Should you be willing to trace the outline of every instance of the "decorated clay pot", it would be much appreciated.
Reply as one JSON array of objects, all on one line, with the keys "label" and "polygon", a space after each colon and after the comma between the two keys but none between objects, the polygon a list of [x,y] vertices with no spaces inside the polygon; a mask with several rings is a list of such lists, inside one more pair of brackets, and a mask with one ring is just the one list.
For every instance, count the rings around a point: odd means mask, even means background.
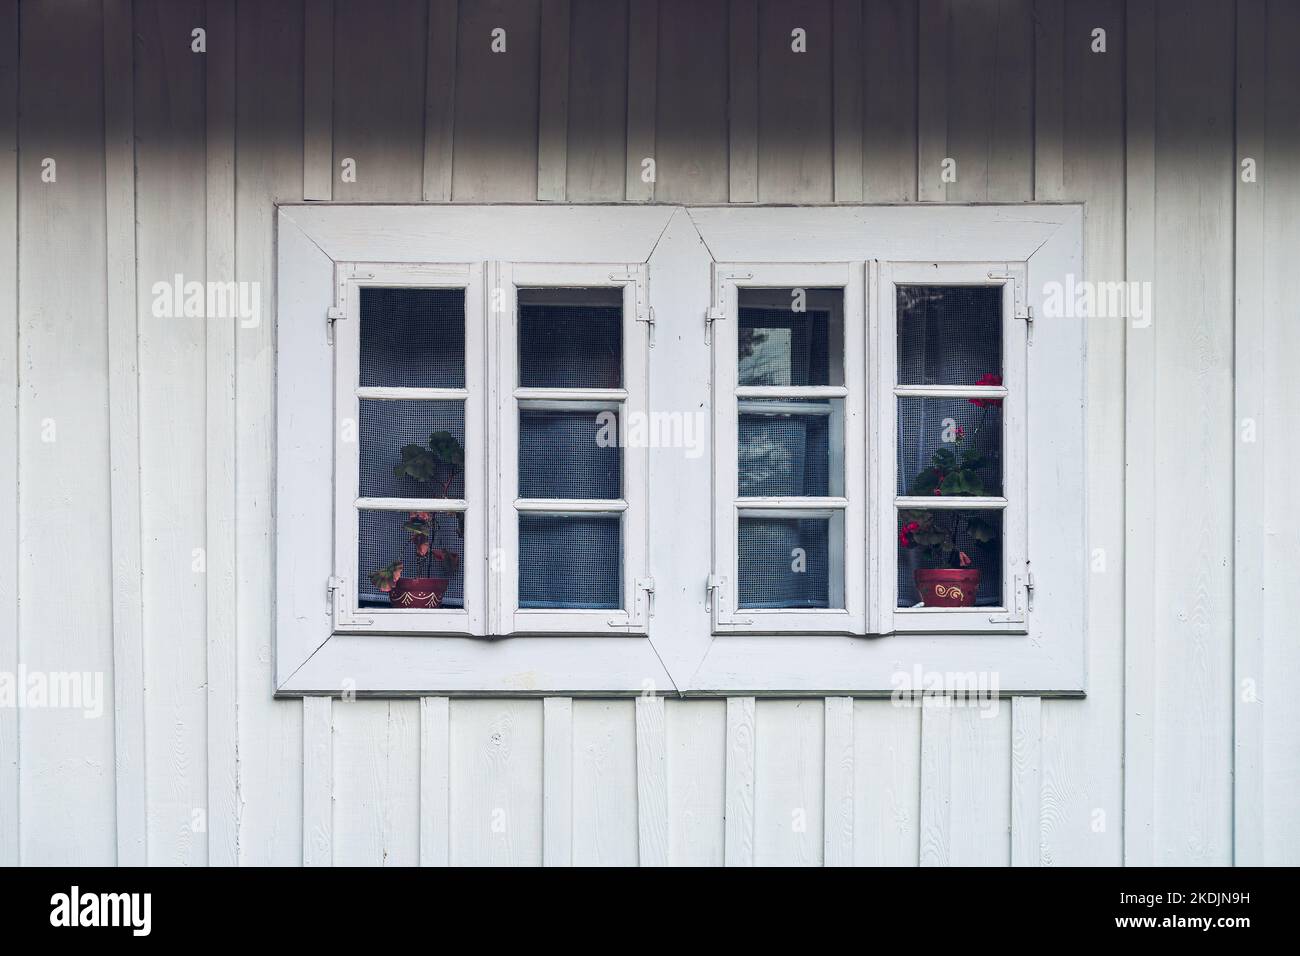
[{"label": "decorated clay pot", "polygon": [[388,593],[391,606],[398,608],[439,608],[450,583],[447,578],[399,578]]},{"label": "decorated clay pot", "polygon": [[980,578],[980,571],[976,568],[946,569],[917,569],[914,574],[915,583],[925,607],[969,607],[974,605]]}]

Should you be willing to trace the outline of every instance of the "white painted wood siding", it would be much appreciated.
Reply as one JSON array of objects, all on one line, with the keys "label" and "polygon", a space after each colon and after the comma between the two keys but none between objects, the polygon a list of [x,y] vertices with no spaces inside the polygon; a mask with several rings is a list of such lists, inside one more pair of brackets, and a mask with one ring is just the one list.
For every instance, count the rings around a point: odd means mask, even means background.
[{"label": "white painted wood siding", "polygon": [[[0,1],[0,446],[0,530],[0,670],[92,671],[105,674],[105,717],[0,708],[0,863],[321,864],[927,864],[1300,863],[1300,704],[1287,689],[1299,679],[1299,525],[1288,517],[1286,476],[1300,468],[1300,447],[1287,432],[1300,411],[1292,370],[1300,359],[1300,60],[1300,12],[1287,0],[566,0],[287,0],[104,0],[101,13],[73,0]],[[748,202],[1085,201],[1088,276],[1154,282],[1156,316],[1148,329],[1104,319],[1088,324],[1088,699],[1004,701],[996,714],[867,700],[273,699],[274,202],[345,201]],[[156,280],[228,278],[261,283],[258,327],[152,316]],[[703,592],[665,572],[657,606],[703,601]],[[207,26],[207,53],[189,51],[194,25]],[[808,31],[808,54],[789,51],[792,28]],[[508,54],[489,52],[494,27],[507,30]],[[939,180],[943,159],[957,160],[957,182]],[[1257,182],[1241,182],[1243,158],[1256,161]],[[340,181],[342,160],[356,161],[356,182]],[[44,158],[57,162],[57,182],[41,181]]]}]

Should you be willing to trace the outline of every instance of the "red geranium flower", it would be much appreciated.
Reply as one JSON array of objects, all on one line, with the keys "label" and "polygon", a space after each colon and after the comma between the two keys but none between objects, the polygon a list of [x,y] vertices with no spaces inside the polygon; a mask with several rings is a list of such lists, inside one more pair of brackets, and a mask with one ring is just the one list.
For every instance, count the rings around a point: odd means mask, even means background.
[{"label": "red geranium flower", "polygon": [[[994,387],[1002,385],[1002,376],[991,373],[985,373],[975,384],[979,386],[992,386]],[[1000,407],[1002,404],[1002,399],[992,399],[972,398],[968,400],[971,404],[981,407]]]}]

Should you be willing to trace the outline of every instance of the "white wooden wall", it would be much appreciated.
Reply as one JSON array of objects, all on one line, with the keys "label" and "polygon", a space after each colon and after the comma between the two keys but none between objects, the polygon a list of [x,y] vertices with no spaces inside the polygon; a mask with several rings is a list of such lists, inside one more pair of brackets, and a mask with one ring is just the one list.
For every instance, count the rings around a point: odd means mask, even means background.
[{"label": "white wooden wall", "polygon": [[[1285,689],[1300,679],[1299,524],[1288,513],[1300,446],[1287,432],[1300,415],[1293,370],[1300,355],[1300,5],[1283,0],[462,0],[137,0],[0,0],[0,449],[0,529],[0,669],[104,671],[113,691],[108,716],[95,722],[69,711],[0,709],[0,864],[667,863],[1115,864],[1300,863],[1300,701]],[[263,316],[273,316],[273,202],[302,200],[794,202],[1086,201],[1089,275],[1155,282],[1156,319],[1146,330],[1100,319],[1090,325],[1088,505],[1092,566],[1088,699],[1006,701],[997,715],[869,700],[271,699],[273,328],[152,317],[150,286],[173,275],[261,282]],[[489,30],[507,28],[508,54],[489,54]],[[789,30],[807,30],[809,53],[789,55]],[[1254,158],[1259,182],[1241,183],[1236,164]],[[189,51],[193,27],[207,28],[207,53]],[[957,183],[939,181],[944,157],[958,160]],[[341,159],[356,160],[357,182],[338,181]],[[43,158],[57,160],[57,182],[41,181]],[[638,176],[646,156],[658,163],[653,185]],[[1106,53],[1091,52],[1094,29],[1106,30]]]}]

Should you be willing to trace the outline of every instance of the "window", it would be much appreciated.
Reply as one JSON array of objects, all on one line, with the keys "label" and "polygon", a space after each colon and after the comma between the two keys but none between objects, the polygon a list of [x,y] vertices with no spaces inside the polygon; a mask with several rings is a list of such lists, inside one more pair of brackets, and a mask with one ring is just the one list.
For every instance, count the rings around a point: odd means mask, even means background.
[{"label": "window", "polygon": [[281,208],[277,240],[276,693],[713,694],[752,693],[889,694],[920,671],[996,674],[1001,692],[1077,695],[1085,691],[1084,325],[1042,312],[1055,287],[1083,275],[1080,206],[757,207],[355,206],[308,204]]}]

